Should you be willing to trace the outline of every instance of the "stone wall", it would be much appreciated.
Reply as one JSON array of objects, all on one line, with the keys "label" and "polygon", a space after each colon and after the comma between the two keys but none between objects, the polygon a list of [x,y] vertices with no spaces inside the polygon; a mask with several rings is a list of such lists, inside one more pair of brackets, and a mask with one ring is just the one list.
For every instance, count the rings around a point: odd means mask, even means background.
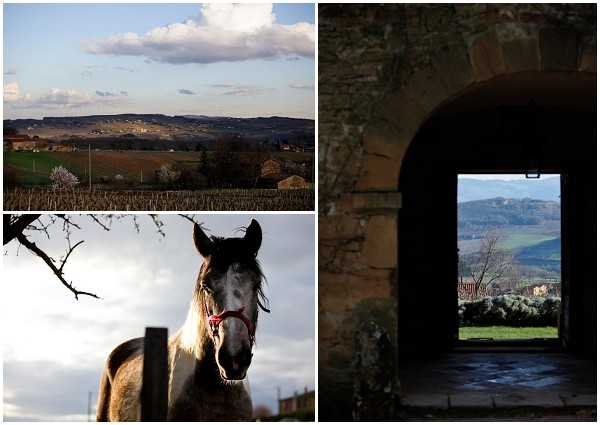
[{"label": "stone wall", "polygon": [[487,83],[497,77],[526,72],[596,73],[596,5],[492,4],[431,5],[403,4],[371,5],[320,5],[319,9],[319,355],[320,419],[350,419],[352,388],[351,362],[355,329],[366,320],[374,320],[388,331],[397,347],[397,259],[407,247],[397,246],[397,219],[402,200],[398,187],[402,158],[418,130],[436,109],[477,85]]}]

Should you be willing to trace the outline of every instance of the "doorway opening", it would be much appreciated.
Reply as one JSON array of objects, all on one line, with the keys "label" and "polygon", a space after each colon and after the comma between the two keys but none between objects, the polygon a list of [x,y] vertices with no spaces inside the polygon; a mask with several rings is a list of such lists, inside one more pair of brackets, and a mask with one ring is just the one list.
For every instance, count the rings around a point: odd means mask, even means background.
[{"label": "doorway opening", "polygon": [[561,236],[561,178],[559,174],[474,174],[458,173],[457,178],[457,313],[459,342],[476,343],[504,343],[512,341],[521,344],[559,343],[562,285],[561,264],[562,251]]}]

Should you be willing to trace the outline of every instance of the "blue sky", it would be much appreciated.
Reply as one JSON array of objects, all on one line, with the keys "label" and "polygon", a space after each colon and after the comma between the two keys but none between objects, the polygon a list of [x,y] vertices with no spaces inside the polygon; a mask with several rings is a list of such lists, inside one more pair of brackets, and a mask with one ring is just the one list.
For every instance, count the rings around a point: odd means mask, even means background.
[{"label": "blue sky", "polygon": [[279,115],[314,118],[314,4],[243,5],[211,4],[5,4],[4,9],[4,95],[5,118],[135,112],[140,113],[191,114],[239,116],[256,116]]},{"label": "blue sky", "polygon": [[[18,285],[2,285],[1,312],[3,323],[11,322],[3,334],[4,420],[86,420],[87,396],[91,390],[95,409],[99,378],[108,354],[121,342],[144,334],[144,326],[167,326],[172,336],[185,320],[197,274],[202,261],[192,243],[192,223],[176,215],[162,215],[166,237],[160,237],[149,217],[139,216],[140,233],[136,232],[130,216],[114,222],[111,231],[105,232],[87,216],[74,216],[73,220],[81,226],[81,230],[73,229],[72,242],[85,241],[69,258],[64,272],[78,289],[98,293],[102,300],[83,297],[78,301],[62,286],[44,263],[14,242],[7,245],[3,263],[3,277],[6,282],[19,282]],[[238,215],[196,215],[209,234],[228,237],[241,235],[234,229],[248,225],[254,217],[262,226],[263,242],[258,256],[267,280],[265,290],[270,302],[271,314],[260,314],[257,329],[257,343],[248,375],[254,405],[265,404],[277,413],[277,387],[281,388],[282,397],[287,397],[315,386],[315,292],[314,215],[270,214]],[[50,227],[50,239],[40,233],[32,232],[30,238],[54,258],[60,258],[66,248],[62,226],[57,223]]]}]

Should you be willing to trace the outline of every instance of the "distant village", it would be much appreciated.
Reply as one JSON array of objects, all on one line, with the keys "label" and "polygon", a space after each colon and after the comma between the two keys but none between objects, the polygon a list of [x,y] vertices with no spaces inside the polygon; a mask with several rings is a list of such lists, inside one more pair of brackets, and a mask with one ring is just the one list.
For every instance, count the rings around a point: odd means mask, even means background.
[{"label": "distant village", "polygon": [[[41,138],[36,135],[32,136],[25,134],[19,134],[9,135],[5,134],[3,137],[3,147],[5,151],[18,151],[37,152],[46,151],[69,152],[77,151],[77,144],[73,143],[67,144],[67,143]],[[270,144],[273,151],[286,152],[314,152],[314,146],[309,144],[292,144],[285,141],[277,141]],[[120,145],[118,150],[129,150]],[[97,144],[99,147],[107,148],[102,144]],[[175,149],[169,149],[171,152]]]},{"label": "distant village", "polygon": [[44,151],[67,152],[72,152],[78,150],[75,146],[40,138],[37,136],[30,137],[29,135],[22,135],[4,135],[3,140],[3,147],[5,151],[22,151],[37,152]]}]

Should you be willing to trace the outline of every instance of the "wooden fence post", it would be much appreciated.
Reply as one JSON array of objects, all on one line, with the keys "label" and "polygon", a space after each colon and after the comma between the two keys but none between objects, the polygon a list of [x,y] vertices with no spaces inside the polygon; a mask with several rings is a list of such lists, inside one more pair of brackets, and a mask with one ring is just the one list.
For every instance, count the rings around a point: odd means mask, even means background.
[{"label": "wooden fence post", "polygon": [[168,328],[159,328],[147,327],[145,333],[144,344],[143,377],[141,397],[141,421],[167,421],[168,393]]}]

